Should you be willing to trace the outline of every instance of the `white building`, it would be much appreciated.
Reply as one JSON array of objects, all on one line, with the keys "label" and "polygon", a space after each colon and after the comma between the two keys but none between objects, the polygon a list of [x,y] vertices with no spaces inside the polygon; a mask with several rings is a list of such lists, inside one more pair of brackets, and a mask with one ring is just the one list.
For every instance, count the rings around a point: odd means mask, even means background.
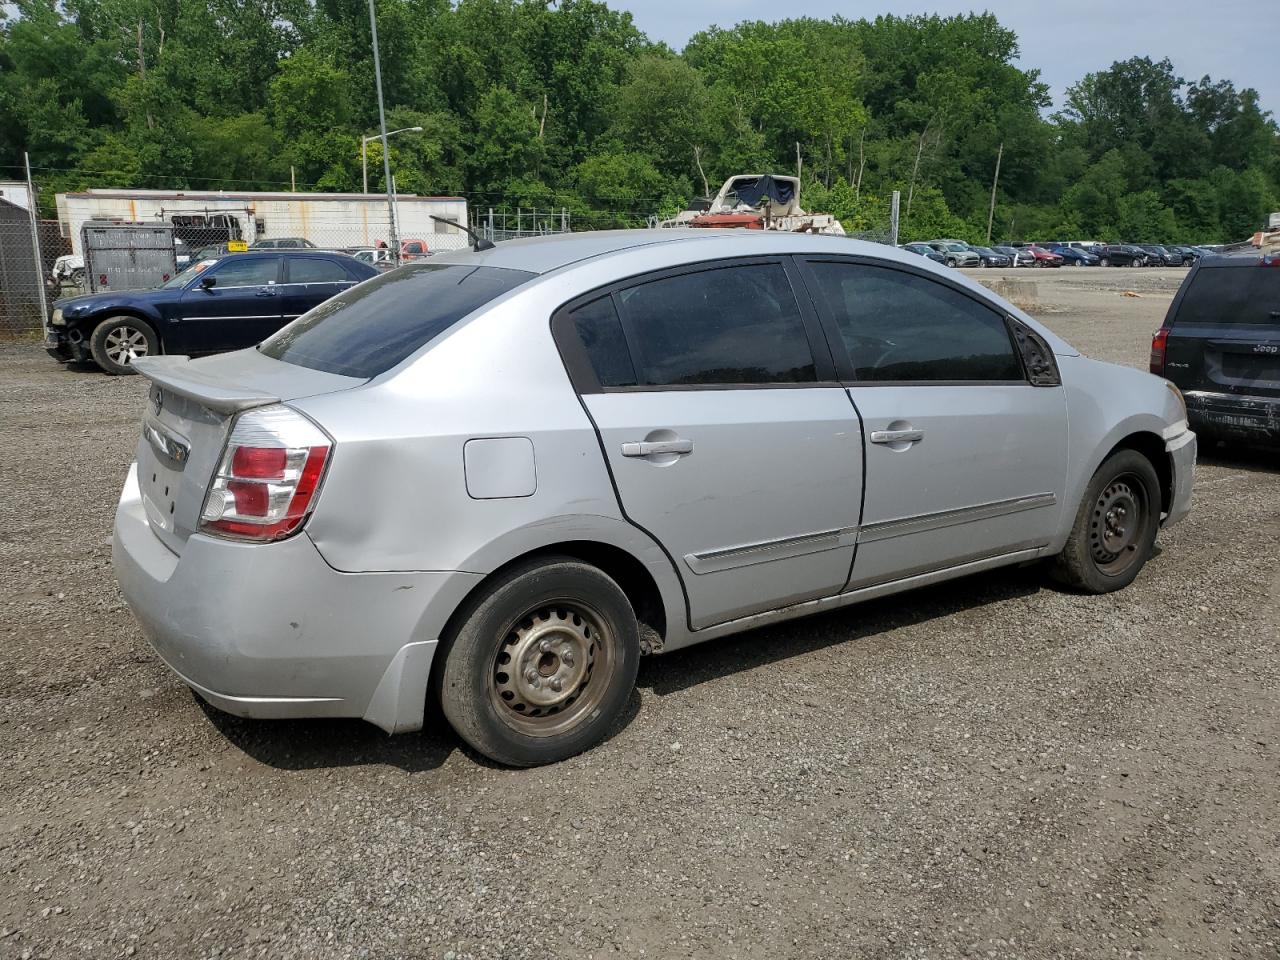
[{"label": "white building", "polygon": [[12,181],[0,180],[0,199],[24,210],[31,209],[31,197],[25,181]]},{"label": "white building", "polygon": [[[382,194],[129,190],[93,189],[84,192],[57,194],[57,209],[62,234],[71,242],[74,252],[80,256],[80,227],[90,219],[173,223],[175,236],[197,249],[201,245],[241,239],[250,245],[259,240],[302,238],[321,248],[371,247],[390,241],[388,201]],[[431,219],[432,215],[466,225],[467,202],[461,197],[427,197],[402,193],[394,200],[400,241],[423,240],[430,251],[465,247],[469,241],[463,231]]]}]

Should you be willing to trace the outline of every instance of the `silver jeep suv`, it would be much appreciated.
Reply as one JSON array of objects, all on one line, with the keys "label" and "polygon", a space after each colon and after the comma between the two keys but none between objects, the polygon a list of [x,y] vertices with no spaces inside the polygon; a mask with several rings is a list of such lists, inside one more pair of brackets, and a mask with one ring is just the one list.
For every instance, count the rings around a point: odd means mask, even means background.
[{"label": "silver jeep suv", "polygon": [[1077,589],[1101,593],[1130,584],[1150,554],[1158,529],[1188,512],[1195,450],[1178,390],[1150,374],[1086,359],[1040,324],[962,276],[906,252],[841,238],[739,230],[582,233],[441,255],[365,282],[306,314],[255,348],[202,360],[154,356],[136,365],[152,382],[137,453],[117,510],[113,560],[123,591],[157,654],[214,707],[246,717],[360,716],[391,732],[419,729],[430,697],[466,743],[502,764],[529,765],[558,760],[596,744],[618,717],[633,688],[640,656],[994,567],[1047,558],[1056,577]]}]

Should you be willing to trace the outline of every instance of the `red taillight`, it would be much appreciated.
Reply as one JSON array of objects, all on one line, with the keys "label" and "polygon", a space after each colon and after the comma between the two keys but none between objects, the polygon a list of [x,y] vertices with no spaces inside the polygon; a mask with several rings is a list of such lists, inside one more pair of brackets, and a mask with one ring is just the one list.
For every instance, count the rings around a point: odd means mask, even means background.
[{"label": "red taillight", "polygon": [[1165,367],[1167,341],[1169,330],[1163,327],[1154,334],[1151,345],[1149,366],[1150,372],[1163,376]]},{"label": "red taillight", "polygon": [[232,469],[235,476],[244,478],[277,479],[282,478],[287,462],[287,450],[282,447],[237,447],[233,453]]},{"label": "red taillight", "polygon": [[247,411],[237,419],[225,452],[207,494],[200,521],[200,531],[239,539],[270,540],[286,537],[300,529],[314,505],[331,447],[331,440],[309,420],[286,407],[269,407]]}]

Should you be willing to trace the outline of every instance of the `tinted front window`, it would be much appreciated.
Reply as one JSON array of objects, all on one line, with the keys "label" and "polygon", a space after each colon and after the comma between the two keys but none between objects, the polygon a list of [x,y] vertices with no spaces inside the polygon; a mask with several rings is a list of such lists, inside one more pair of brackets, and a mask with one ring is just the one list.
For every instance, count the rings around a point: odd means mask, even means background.
[{"label": "tinted front window", "polygon": [[207,271],[217,279],[217,287],[222,288],[246,286],[260,286],[276,282],[278,278],[279,257],[231,257],[219,263]]},{"label": "tinted front window", "polygon": [[388,370],[473,311],[536,276],[525,271],[465,265],[415,264],[396,270],[345,291],[308,312],[259,345],[262,353],[289,363],[353,377],[370,378]]},{"label": "tinted front window", "polygon": [[290,283],[324,283],[345,282],[350,279],[342,265],[331,260],[295,257],[288,260],[288,274]]},{"label": "tinted front window", "polygon": [[638,355],[635,359],[638,382],[645,385],[716,384],[757,384],[816,381],[815,367],[797,303],[783,268],[777,264],[757,264],[712,269],[652,281],[624,290],[620,296]]},{"label": "tinted front window", "polygon": [[902,271],[867,265],[816,261],[812,266],[820,289],[839,327],[859,381],[1002,381],[1022,379],[1022,371],[1001,315],[943,284]]},{"label": "tinted front window", "polygon": [[1195,273],[1176,313],[1174,324],[1178,326],[1205,324],[1269,324],[1280,329],[1280,268],[1250,265],[1242,266],[1201,268]]}]

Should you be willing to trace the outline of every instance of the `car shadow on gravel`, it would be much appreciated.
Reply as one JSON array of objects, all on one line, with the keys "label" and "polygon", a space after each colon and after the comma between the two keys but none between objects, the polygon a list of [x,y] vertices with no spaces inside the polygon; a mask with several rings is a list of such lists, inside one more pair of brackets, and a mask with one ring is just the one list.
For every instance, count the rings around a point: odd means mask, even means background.
[{"label": "car shadow on gravel", "polygon": [[371,765],[391,766],[411,773],[436,770],[461,743],[446,726],[429,724],[423,731],[392,736],[360,719],[258,720],[235,717],[215,709],[193,694],[194,699],[214,727],[234,746],[252,759],[276,769],[297,771]]},{"label": "car shadow on gravel", "polygon": [[1197,465],[1218,467],[1228,469],[1237,469],[1251,472],[1280,474],[1280,450],[1266,450],[1233,443],[1217,443],[1211,441],[1203,443],[1198,452]]},{"label": "car shadow on gravel", "polygon": [[945,618],[965,610],[1049,590],[1043,565],[1034,564],[1024,567],[1005,568],[899,594],[868,601],[848,607],[750,631],[643,660],[637,685],[661,696],[679,692],[704,682],[773,664],[817,650],[866,641],[894,629]]},{"label": "car shadow on gravel", "polygon": [[[258,720],[235,717],[217,710],[192,692],[192,697],[213,726],[235,747],[254,760],[276,769],[293,771],[362,766],[391,766],[408,773],[421,773],[439,769],[454,751],[462,751],[476,764],[496,769],[509,769],[475,752],[455,735],[437,706],[428,706],[423,730],[391,736],[366,721],[355,719]],[[607,742],[628,726],[640,710],[640,695],[634,691],[602,742]]]}]

